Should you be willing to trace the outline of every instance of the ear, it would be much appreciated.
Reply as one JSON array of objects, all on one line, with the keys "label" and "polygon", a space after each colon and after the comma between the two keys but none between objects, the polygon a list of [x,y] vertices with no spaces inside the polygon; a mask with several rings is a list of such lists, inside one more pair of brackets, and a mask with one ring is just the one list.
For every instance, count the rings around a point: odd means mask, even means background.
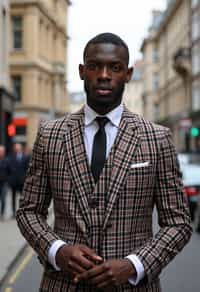
[{"label": "ear", "polygon": [[79,75],[81,80],[84,80],[84,65],[83,64],[79,64]]},{"label": "ear", "polygon": [[126,79],[126,83],[128,83],[130,81],[133,74],[134,69],[135,68],[131,67],[129,68],[128,69]]}]

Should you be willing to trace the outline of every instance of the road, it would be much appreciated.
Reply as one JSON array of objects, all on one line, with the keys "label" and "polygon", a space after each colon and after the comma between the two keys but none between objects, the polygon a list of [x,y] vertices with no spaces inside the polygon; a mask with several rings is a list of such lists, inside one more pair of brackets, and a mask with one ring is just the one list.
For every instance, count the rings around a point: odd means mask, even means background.
[{"label": "road", "polygon": [[[174,260],[166,269],[164,269],[161,275],[161,281],[163,289],[163,292],[200,292],[200,278],[199,274],[200,268],[200,234],[194,233],[190,242],[178,256]],[[41,277],[42,272],[42,268],[38,261],[36,256],[32,250],[28,248],[23,255],[16,264],[6,279],[5,284],[2,288],[0,292],[24,292],[28,291],[30,292],[34,292],[38,291],[39,284]]]},{"label": "road", "polygon": [[32,249],[31,248],[27,248],[24,253],[21,257],[15,264],[13,268],[10,272],[6,278],[3,286],[0,290],[0,292],[33,292],[39,291],[39,285],[42,273],[42,267],[39,263],[36,255]]},{"label": "road", "polygon": [[200,238],[200,234],[194,233],[188,245],[184,249],[163,271],[161,275],[162,287],[164,288],[162,292],[200,292]]}]

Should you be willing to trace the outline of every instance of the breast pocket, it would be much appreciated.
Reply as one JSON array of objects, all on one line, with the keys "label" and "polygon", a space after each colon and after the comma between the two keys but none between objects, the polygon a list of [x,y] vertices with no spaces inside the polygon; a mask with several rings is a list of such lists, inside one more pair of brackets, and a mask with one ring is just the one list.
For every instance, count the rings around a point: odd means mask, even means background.
[{"label": "breast pocket", "polygon": [[153,184],[154,186],[155,177],[155,173],[153,168],[151,164],[150,163],[146,164],[143,164],[139,165],[139,163],[137,164],[135,164],[130,168],[127,183],[129,188],[133,188],[134,190],[139,188],[140,190],[143,189],[152,188]]}]

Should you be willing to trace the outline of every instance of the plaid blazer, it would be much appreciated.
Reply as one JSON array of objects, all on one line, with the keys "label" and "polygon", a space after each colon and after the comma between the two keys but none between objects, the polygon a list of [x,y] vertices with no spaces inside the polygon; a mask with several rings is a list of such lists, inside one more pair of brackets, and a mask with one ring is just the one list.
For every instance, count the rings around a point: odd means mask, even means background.
[{"label": "plaid blazer", "polygon": [[[86,284],[74,285],[62,272],[58,272],[48,267],[48,251],[51,245],[57,238],[73,244],[86,244],[92,248],[105,259],[116,258],[122,258],[133,253],[137,255],[143,264],[146,277],[135,287],[128,283],[111,290],[115,291],[156,292],[161,291],[159,280],[159,275],[161,271],[187,243],[191,235],[190,217],[185,197],[182,190],[182,182],[174,146],[168,129],[151,123],[124,108],[116,139],[97,184],[95,185],[88,162],[84,145],[83,135],[84,127],[84,113],[83,108],[78,112],[55,121],[50,121],[44,124],[40,129],[37,136],[17,215],[17,222],[23,235],[38,254],[41,261],[45,267],[40,291],[95,291]],[[152,230],[152,214],[154,206],[157,207],[160,230],[154,236]],[[55,218],[54,228],[49,227],[46,221],[49,205],[53,199]]]}]

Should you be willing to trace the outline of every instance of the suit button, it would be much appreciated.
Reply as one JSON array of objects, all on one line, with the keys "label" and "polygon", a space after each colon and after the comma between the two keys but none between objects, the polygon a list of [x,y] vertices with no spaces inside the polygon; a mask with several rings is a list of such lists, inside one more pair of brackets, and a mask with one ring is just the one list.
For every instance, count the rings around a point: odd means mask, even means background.
[{"label": "suit button", "polygon": [[98,204],[98,199],[94,198],[89,198],[89,203],[88,201],[90,208],[94,209],[97,208],[99,203]]}]

